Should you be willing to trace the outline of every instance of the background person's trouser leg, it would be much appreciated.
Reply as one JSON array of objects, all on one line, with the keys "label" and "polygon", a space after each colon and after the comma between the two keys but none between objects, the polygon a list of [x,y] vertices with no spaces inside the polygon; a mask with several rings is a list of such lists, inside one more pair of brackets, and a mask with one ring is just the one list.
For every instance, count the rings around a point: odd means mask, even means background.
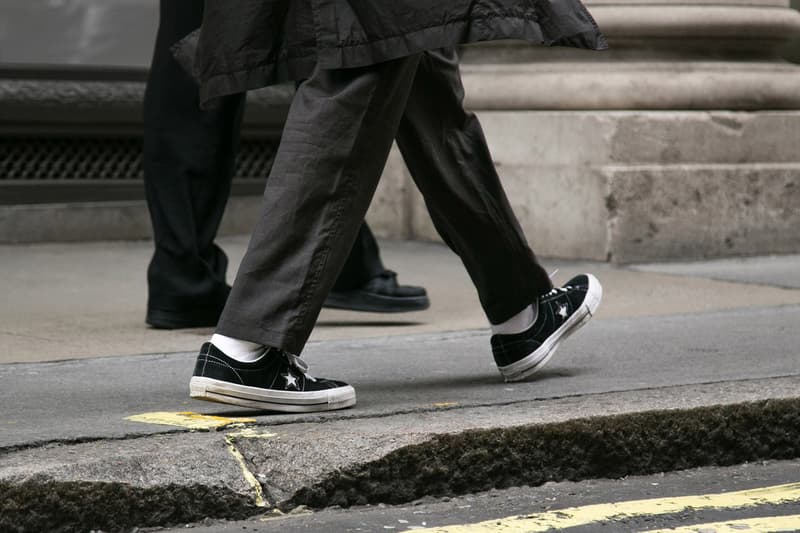
[{"label": "background person's trouser leg", "polygon": [[217,326],[217,333],[280,348],[295,354],[300,353],[316,321],[323,302],[344,264],[361,225],[385,164],[419,60],[419,55],[365,68],[330,71],[320,70],[300,86],[291,106],[278,152],[266,186],[261,215],[240,268],[230,297]]},{"label": "background person's trouser leg", "polygon": [[[332,290],[343,291],[352,290],[362,287],[370,280],[378,276],[386,270],[382,262],[378,245],[371,230],[365,220],[361,226],[349,255]],[[295,86],[296,89],[302,83],[298,81]]]},{"label": "background person's trouser leg", "polygon": [[464,93],[455,51],[428,52],[422,57],[397,135],[397,142],[412,176],[423,195],[436,228],[447,244],[460,256],[478,292],[483,307],[491,323],[501,323],[522,310],[540,295],[550,290],[552,285],[546,272],[538,263],[526,240],[512,211],[497,174],[479,122],[474,115],[463,108]]},{"label": "background person's trouser leg", "polygon": [[335,283],[333,290],[344,291],[357,289],[363,286],[370,280],[378,276],[386,270],[380,258],[378,245],[368,225],[365,221],[361,226],[349,255]]},{"label": "background person's trouser leg", "polygon": [[[214,242],[229,196],[245,99],[244,95],[225,96],[214,110],[200,110],[197,86],[171,56],[170,46],[202,24],[203,0],[161,0],[160,5],[160,23],[145,98],[145,138],[144,155],[145,185],[156,247],[148,269],[149,315],[161,310],[210,320],[214,323],[228,295],[229,287],[226,282],[227,256]],[[384,271],[377,244],[367,224],[363,223],[346,264],[337,283],[337,288],[344,290],[360,287]]]},{"label": "background person's trouser leg", "polygon": [[151,70],[146,89],[144,118],[145,122],[144,163],[146,193],[154,231],[155,251],[148,269],[149,302],[147,309],[201,315],[206,311],[214,321],[227,296],[226,272],[227,258],[214,241],[229,194],[245,95],[227,96],[215,110],[200,111],[197,86],[175,61],[169,49],[175,42],[199,26],[202,22],[203,2],[199,0],[161,0],[160,5],[160,22]]}]

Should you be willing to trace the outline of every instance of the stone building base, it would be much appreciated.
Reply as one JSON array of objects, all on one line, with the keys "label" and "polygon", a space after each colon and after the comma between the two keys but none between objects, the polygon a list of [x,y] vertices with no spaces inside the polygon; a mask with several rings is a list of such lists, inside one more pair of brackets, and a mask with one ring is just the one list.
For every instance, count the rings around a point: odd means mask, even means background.
[{"label": "stone building base", "polygon": [[[479,112],[490,146],[512,204],[534,250],[542,256],[627,262],[800,252],[800,112],[612,111],[512,111]],[[0,206],[0,243],[137,239],[150,238],[149,217],[143,201]],[[394,150],[367,218],[380,237],[435,241],[439,239],[398,152]],[[248,233],[257,219],[260,197],[232,197],[223,223],[222,234]]]},{"label": "stone building base", "polygon": [[[78,202],[47,204],[0,205],[0,244],[38,243],[49,242],[73,242],[150,239],[152,233],[147,205],[144,200],[129,201]],[[254,225],[261,202],[261,197],[246,196],[230,198],[220,230],[220,235],[248,234]]]},{"label": "stone building base", "polygon": [[[627,262],[800,252],[800,112],[716,112],[488,111],[479,113],[500,174],[513,207],[534,250],[542,256]],[[428,240],[439,239],[398,153],[394,151],[368,218],[377,234],[385,237]]]}]

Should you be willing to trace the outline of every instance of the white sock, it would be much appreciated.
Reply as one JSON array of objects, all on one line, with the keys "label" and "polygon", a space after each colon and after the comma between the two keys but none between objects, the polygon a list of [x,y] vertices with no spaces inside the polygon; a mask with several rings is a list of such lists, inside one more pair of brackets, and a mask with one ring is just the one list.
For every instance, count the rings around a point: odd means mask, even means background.
[{"label": "white sock", "polygon": [[515,334],[524,332],[533,325],[538,315],[538,306],[529,305],[524,310],[505,321],[499,324],[491,324],[492,334]]},{"label": "white sock", "polygon": [[240,362],[252,362],[257,360],[263,356],[266,352],[266,347],[260,344],[229,337],[214,333],[210,341],[211,343],[231,358]]}]

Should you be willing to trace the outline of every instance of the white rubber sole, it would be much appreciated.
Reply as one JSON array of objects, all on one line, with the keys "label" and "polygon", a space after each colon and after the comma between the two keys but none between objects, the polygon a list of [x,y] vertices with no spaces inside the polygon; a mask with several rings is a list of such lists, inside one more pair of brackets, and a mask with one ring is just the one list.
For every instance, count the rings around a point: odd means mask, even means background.
[{"label": "white rubber sole", "polygon": [[591,319],[599,306],[602,296],[602,287],[595,276],[587,274],[589,283],[585,299],[578,310],[535,351],[524,358],[510,365],[498,367],[506,381],[520,381],[526,379],[540,370],[549,362],[561,342],[583,326]]},{"label": "white rubber sole", "polygon": [[240,406],[256,409],[294,413],[319,412],[348,408],[356,404],[356,394],[354,388],[348,385],[343,387],[318,391],[304,392],[280,391],[240,385],[205,377],[193,376],[190,381],[190,396],[195,399]]}]

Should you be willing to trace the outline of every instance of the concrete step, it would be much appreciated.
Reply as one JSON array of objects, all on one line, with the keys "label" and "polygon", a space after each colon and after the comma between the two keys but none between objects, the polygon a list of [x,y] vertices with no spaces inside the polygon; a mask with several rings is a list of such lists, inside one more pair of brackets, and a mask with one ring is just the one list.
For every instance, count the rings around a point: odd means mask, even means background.
[{"label": "concrete step", "polygon": [[535,486],[551,481],[625,477],[713,465],[721,466],[761,460],[800,458],[800,377],[695,386],[673,387],[462,409],[449,408],[384,417],[279,425],[259,425],[220,432],[167,435],[55,445],[7,453],[0,460],[0,530],[41,531],[53,529],[118,531],[138,527],[169,526],[211,518],[240,519],[276,508],[287,511],[301,505],[316,508],[383,503],[402,504],[428,496],[451,496],[497,488]]},{"label": "concrete step", "polygon": [[[41,528],[55,520],[74,520],[75,527],[111,529],[173,524],[210,517],[237,518],[276,506],[287,509],[297,505],[325,506],[375,502],[399,503],[429,495],[453,494],[560,479],[620,476],[705,465],[800,456],[800,374],[797,367],[799,305],[696,314],[602,320],[592,324],[562,347],[548,368],[531,382],[503,384],[492,364],[485,331],[400,337],[313,343],[305,354],[314,374],[347,379],[359,392],[359,405],[352,410],[316,415],[272,415],[189,401],[185,389],[195,354],[150,355],[0,366],[5,395],[12,399],[0,435],[0,486],[6,495],[2,517]],[[238,426],[210,432],[128,419],[133,415],[186,412],[192,409]]]}]

